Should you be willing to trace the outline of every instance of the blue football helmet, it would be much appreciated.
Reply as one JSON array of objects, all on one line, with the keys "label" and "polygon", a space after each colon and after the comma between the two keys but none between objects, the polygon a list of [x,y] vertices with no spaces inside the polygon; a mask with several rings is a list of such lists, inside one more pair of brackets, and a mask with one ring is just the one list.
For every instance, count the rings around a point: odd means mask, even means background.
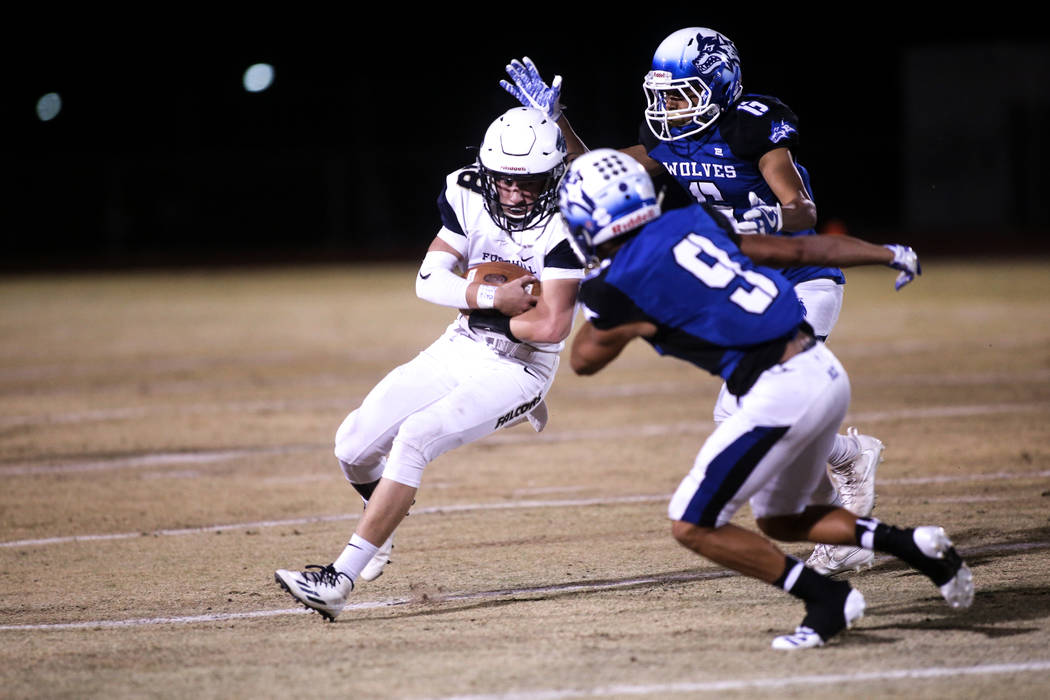
[{"label": "blue football helmet", "polygon": [[742,93],[740,61],[737,50],[732,41],[717,31],[701,27],[680,29],[664,39],[654,54],[651,71],[644,77],[643,86],[647,101],[645,116],[649,128],[658,139],[665,141],[673,141],[701,132],[715,122]]},{"label": "blue football helmet", "polygon": [[577,256],[588,267],[594,267],[601,263],[595,249],[602,244],[629,233],[660,216],[661,211],[651,178],[642,166],[630,156],[615,150],[604,148],[587,152],[572,162],[559,187],[559,208],[570,230],[569,242]]}]

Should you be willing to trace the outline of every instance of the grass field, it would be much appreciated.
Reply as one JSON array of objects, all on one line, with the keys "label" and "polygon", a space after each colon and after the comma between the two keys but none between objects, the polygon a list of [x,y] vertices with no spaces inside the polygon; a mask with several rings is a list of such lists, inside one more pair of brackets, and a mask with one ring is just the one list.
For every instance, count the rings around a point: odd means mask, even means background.
[{"label": "grass field", "polygon": [[[551,423],[540,436],[523,424],[446,455],[429,465],[414,511],[398,531],[392,564],[379,580],[360,584],[335,625],[298,607],[273,581],[273,569],[328,563],[341,549],[361,512],[358,496],[343,480],[331,452],[334,430],[378,379],[439,335],[455,313],[415,299],[412,266],[389,266],[6,277],[0,285],[0,698],[518,698],[837,697],[1046,698],[1050,687],[1050,259],[984,263],[924,259],[924,277],[898,294],[885,268],[850,271],[845,308],[830,344],[850,373],[854,395],[848,422],[886,442],[875,515],[900,525],[942,524],[973,568],[978,594],[970,611],[951,612],[928,581],[887,558],[852,578],[870,606],[856,628],[821,650],[775,653],[768,642],[800,621],[801,605],[768,585],[736,576],[688,553],[671,539],[665,504],[708,432],[719,381],[638,344],[601,374],[581,379],[563,367],[549,399]],[[789,545],[786,550],[804,557],[809,547]]]}]

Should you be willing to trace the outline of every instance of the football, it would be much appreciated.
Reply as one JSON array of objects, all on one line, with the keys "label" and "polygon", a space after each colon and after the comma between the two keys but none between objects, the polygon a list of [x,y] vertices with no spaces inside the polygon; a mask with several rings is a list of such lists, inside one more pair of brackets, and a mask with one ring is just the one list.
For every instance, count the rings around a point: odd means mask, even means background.
[{"label": "football", "polygon": [[[478,281],[489,285],[500,286],[511,280],[530,274],[528,270],[518,265],[508,262],[494,261],[480,264],[470,268],[467,272],[466,279],[471,282]],[[537,281],[525,289],[535,296],[540,296],[540,285]]]}]

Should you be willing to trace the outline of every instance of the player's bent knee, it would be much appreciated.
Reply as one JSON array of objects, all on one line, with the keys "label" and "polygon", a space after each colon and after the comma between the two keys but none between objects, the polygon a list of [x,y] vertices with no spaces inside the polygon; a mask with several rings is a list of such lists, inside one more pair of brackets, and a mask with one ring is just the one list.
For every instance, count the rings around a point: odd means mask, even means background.
[{"label": "player's bent knee", "polygon": [[402,424],[395,439],[395,443],[399,443],[423,456],[424,460],[428,462],[436,458],[439,454],[432,454],[436,442],[448,432],[440,416],[431,414],[427,412],[420,412],[409,417]]},{"label": "player's bent knee", "polygon": [[673,538],[683,546],[696,552],[701,553],[706,539],[714,530],[715,528],[703,527],[684,521],[677,520],[672,523],[671,531]]}]

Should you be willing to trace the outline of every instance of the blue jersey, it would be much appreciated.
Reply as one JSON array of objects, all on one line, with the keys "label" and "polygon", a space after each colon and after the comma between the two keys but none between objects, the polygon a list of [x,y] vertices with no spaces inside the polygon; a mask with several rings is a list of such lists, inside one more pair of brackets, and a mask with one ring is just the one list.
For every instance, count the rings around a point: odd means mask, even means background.
[{"label": "blue jersey", "polygon": [[[695,135],[674,141],[658,141],[646,126],[641,129],[642,142],[651,158],[663,164],[667,171],[699,202],[705,202],[739,219],[744,210],[750,209],[749,193],[753,192],[767,202],[773,203],[778,200],[761,174],[757,163],[764,154],[776,148],[796,149],[798,141],[797,117],[788,107],[774,97],[745,94],[711,127]],[[829,278],[841,283],[846,282],[843,273],[836,268],[810,266],[783,270],[783,274],[794,284],[812,279]],[[809,196],[813,196],[808,172],[802,165],[795,162]],[[808,229],[780,235],[814,235],[816,230]]]},{"label": "blue jersey", "polygon": [[730,393],[743,396],[763,371],[778,362],[788,341],[793,338],[803,320],[803,310],[791,283],[776,270],[758,266],[740,251],[736,236],[721,216],[697,204],[670,211],[646,226],[606,261],[600,273],[584,282],[579,293],[587,319],[598,329],[607,329],[635,321],[649,321],[658,327],[655,336],[647,339],[659,353],[681,358],[725,379]]}]

